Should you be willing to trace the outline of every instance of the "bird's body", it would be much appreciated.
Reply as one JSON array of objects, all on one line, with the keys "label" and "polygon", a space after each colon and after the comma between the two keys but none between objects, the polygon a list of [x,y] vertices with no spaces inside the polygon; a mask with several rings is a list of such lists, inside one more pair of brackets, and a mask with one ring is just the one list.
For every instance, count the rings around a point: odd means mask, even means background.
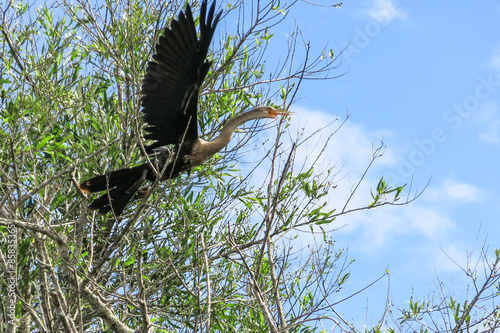
[{"label": "bird's body", "polygon": [[172,20],[169,28],[165,28],[164,35],[160,37],[152,60],[148,65],[143,83],[141,101],[143,117],[146,123],[144,139],[156,141],[145,148],[151,159],[149,163],[145,163],[135,167],[122,169],[98,176],[83,182],[79,186],[82,191],[87,193],[108,191],[89,205],[89,210],[97,210],[101,215],[112,211],[118,217],[134,195],[145,195],[140,189],[146,180],[153,181],[171,179],[192,168],[202,164],[228,144],[235,129],[246,121],[263,118],[274,118],[279,115],[288,113],[266,106],[257,108],[227,120],[218,137],[211,141],[206,141],[198,137],[197,108],[200,88],[211,64],[206,58],[211,40],[216,26],[221,16],[221,11],[214,17],[215,2],[211,7],[207,16],[207,5],[205,0],[201,3],[200,18],[200,38],[197,37],[196,28],[189,4],[185,13],[180,12],[178,20]]}]

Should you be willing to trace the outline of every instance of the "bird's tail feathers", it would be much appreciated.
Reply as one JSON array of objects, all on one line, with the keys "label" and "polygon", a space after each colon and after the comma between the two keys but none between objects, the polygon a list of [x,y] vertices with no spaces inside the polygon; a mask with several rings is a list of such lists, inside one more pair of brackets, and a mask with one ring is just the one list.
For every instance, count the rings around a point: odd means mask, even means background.
[{"label": "bird's tail feathers", "polygon": [[88,207],[89,210],[98,210],[99,215],[104,215],[112,210],[117,217],[123,212],[125,207],[135,194],[138,193],[137,199],[144,196],[145,191],[140,189],[146,178],[146,174],[149,166],[146,164],[132,168],[122,169],[107,173],[107,174],[95,177],[84,182],[79,185],[80,189],[86,193],[100,192],[106,190],[108,191],[95,200]]}]

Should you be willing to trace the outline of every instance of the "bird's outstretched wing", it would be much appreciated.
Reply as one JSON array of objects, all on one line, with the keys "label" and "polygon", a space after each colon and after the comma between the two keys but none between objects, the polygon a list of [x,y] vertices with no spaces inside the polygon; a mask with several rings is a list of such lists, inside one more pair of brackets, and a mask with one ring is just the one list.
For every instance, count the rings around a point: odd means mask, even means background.
[{"label": "bird's outstretched wing", "polygon": [[142,89],[142,103],[144,119],[147,123],[145,139],[157,141],[146,148],[147,152],[151,152],[154,148],[170,144],[177,144],[183,142],[192,142],[198,138],[197,119],[197,106],[200,87],[208,71],[211,64],[206,58],[209,46],[217,24],[221,15],[220,11],[214,18],[215,2],[211,6],[207,16],[207,4],[205,0],[201,3],[200,18],[200,35],[198,39],[191,9],[188,4],[184,14],[181,10],[177,20],[172,20],[170,26],[165,29],[156,46],[152,61],[148,63]]}]

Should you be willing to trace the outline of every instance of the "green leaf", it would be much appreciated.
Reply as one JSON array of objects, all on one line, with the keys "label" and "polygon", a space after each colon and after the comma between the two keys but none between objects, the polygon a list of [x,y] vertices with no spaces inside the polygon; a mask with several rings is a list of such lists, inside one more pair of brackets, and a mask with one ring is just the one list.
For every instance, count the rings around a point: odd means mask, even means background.
[{"label": "green leaf", "polygon": [[123,267],[126,267],[133,264],[135,261],[136,260],[132,257],[130,257],[124,262]]}]

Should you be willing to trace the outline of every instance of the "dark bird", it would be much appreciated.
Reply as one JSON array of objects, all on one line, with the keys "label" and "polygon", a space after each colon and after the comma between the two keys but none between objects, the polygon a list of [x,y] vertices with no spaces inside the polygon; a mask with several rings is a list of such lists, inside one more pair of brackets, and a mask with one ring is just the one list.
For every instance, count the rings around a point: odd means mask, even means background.
[{"label": "dark bird", "polygon": [[195,166],[201,165],[230,142],[232,135],[238,126],[250,120],[265,118],[275,118],[279,115],[290,114],[286,111],[280,111],[268,106],[259,107],[227,120],[217,138],[208,142],[198,136],[197,109],[200,87],[212,64],[206,58],[213,34],[222,12],[214,17],[215,1],[211,6],[207,16],[207,4],[205,0],[201,4],[199,28],[200,32],[198,39],[191,9],[188,4],[184,13],[181,11],[177,20],[172,20],[170,26],[165,29],[156,46],[152,61],[148,63],[142,87],[142,97],[141,101],[143,118],[146,123],[144,139],[156,141],[144,149],[150,157],[150,162],[130,168],[126,168],[110,172],[82,182],[79,186],[84,193],[108,191],[88,205],[89,210],[98,210],[99,215],[113,211],[117,217],[122,213],[126,205],[134,196],[139,197],[147,192],[141,189],[142,184],[147,180],[151,181],[175,178],[182,172],[188,171]]}]

